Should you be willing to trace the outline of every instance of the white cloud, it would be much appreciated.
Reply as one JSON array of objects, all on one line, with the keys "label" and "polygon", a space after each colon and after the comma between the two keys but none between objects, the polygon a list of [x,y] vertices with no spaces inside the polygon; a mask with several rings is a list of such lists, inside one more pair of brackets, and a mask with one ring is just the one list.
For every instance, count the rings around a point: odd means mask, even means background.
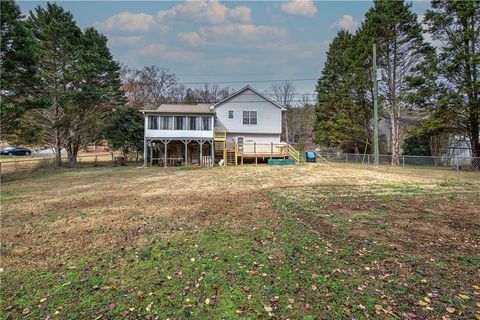
[{"label": "white cloud", "polygon": [[168,31],[168,27],[159,23],[156,18],[152,15],[141,13],[123,12],[112,16],[108,18],[103,22],[98,22],[93,24],[102,30],[107,31],[116,31],[139,32],[147,32],[153,30],[164,32]]},{"label": "white cloud", "polygon": [[178,4],[171,8],[166,10],[162,10],[157,13],[157,17],[161,20],[169,18],[187,17],[197,22],[205,21],[214,24],[218,24],[223,23],[228,20],[231,20],[243,22],[249,22],[251,19],[251,9],[245,6],[239,6],[231,9],[216,0],[212,0],[208,1],[204,0],[198,1],[188,1]]},{"label": "white cloud", "polygon": [[178,49],[169,49],[166,45],[160,44],[151,44],[147,46],[136,50],[137,53],[143,56],[152,56],[165,57],[171,60],[184,61],[191,62],[197,60],[201,55],[197,52]]},{"label": "white cloud", "polygon": [[294,56],[303,59],[307,59],[317,57],[324,53],[329,46],[329,42],[323,43],[312,42],[302,43],[297,44],[284,41],[277,41],[275,42],[266,42],[259,45],[252,45],[248,46],[248,48],[261,51],[265,51],[278,53],[282,53],[290,56]]},{"label": "white cloud", "polygon": [[226,39],[234,41],[256,41],[274,38],[283,38],[287,33],[285,29],[274,27],[250,24],[233,23],[231,24],[216,25],[208,27],[203,27],[195,32],[177,34],[177,37],[181,40],[191,45],[196,45],[217,40],[222,42]]},{"label": "white cloud", "polygon": [[359,23],[356,21],[354,19],[351,15],[343,15],[341,18],[332,24],[331,28],[338,28],[346,30],[353,32],[358,27]]},{"label": "white cloud", "polygon": [[198,32],[190,32],[184,33],[186,32],[181,32],[177,34],[177,38],[182,41],[194,46],[200,44],[204,42],[204,41]]},{"label": "white cloud", "polygon": [[143,37],[137,36],[111,36],[109,37],[108,38],[108,44],[111,46],[130,46],[138,44],[142,38]]},{"label": "white cloud", "polygon": [[295,15],[304,16],[314,16],[318,10],[312,0],[290,0],[292,1],[287,1],[281,4],[281,10],[286,13]]}]

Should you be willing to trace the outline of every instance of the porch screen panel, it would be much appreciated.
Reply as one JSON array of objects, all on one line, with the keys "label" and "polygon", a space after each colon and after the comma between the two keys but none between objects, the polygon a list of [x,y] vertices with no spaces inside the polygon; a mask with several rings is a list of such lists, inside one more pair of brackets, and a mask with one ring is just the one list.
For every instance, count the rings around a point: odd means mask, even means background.
[{"label": "porch screen panel", "polygon": [[153,130],[158,130],[159,128],[159,121],[158,116],[148,116],[148,129]]},{"label": "porch screen panel", "polygon": [[202,117],[203,130],[211,130],[211,118],[209,117]]},{"label": "porch screen panel", "polygon": [[203,128],[203,124],[202,117],[195,117],[195,120],[196,130],[204,130]]},{"label": "porch screen panel", "polygon": [[175,130],[186,130],[186,117],[184,116],[175,116]]},{"label": "porch screen panel", "polygon": [[160,116],[160,130],[173,130],[174,126],[173,116]]},{"label": "porch screen panel", "polygon": [[197,117],[188,117],[189,125],[188,130],[197,130],[196,127],[196,122],[195,118]]}]

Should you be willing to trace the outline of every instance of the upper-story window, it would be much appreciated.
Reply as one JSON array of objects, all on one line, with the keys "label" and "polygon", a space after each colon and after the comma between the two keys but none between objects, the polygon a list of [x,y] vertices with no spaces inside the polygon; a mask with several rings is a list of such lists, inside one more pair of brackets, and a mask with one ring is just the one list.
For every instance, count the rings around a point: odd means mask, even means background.
[{"label": "upper-story window", "polygon": [[148,129],[154,130],[158,130],[159,128],[159,121],[158,116],[148,116]]},{"label": "upper-story window", "polygon": [[257,111],[243,111],[243,124],[246,125],[256,125],[257,123]]},{"label": "upper-story window", "polygon": [[234,111],[233,110],[229,110],[228,113],[228,117],[229,119],[233,119],[234,117]]}]

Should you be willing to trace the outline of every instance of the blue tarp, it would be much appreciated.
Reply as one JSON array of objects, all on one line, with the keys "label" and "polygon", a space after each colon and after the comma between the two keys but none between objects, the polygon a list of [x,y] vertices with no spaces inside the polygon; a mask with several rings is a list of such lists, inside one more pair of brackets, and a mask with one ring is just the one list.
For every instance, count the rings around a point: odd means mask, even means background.
[{"label": "blue tarp", "polygon": [[315,153],[311,151],[307,151],[306,154],[307,158],[315,158]]}]

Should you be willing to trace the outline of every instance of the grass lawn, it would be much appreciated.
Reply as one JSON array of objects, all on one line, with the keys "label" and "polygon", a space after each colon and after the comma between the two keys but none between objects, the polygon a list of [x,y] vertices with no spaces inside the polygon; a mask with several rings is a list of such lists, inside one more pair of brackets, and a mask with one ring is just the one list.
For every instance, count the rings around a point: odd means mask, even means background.
[{"label": "grass lawn", "polygon": [[2,241],[0,319],[221,319],[244,318],[313,319],[384,319],[389,317],[425,319],[480,319],[480,173],[382,167],[378,169],[356,166],[307,164],[289,167],[245,166],[189,170],[173,168],[96,168],[34,175],[26,179],[3,182],[1,192],[2,213],[1,237]]}]

